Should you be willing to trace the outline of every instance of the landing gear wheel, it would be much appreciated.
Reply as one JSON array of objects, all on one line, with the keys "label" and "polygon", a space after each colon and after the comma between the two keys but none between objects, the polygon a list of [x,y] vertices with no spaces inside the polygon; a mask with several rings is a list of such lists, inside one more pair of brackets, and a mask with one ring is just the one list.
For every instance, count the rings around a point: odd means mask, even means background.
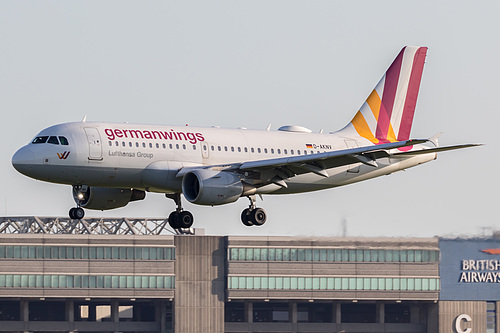
[{"label": "landing gear wheel", "polygon": [[181,228],[190,228],[192,225],[194,221],[194,218],[192,214],[188,211],[183,211],[179,213],[177,217],[177,225]]},{"label": "landing gear wheel", "polygon": [[250,212],[251,212],[249,208],[246,208],[246,209],[242,211],[241,218],[242,223],[246,226],[252,226],[253,224],[251,220],[250,219]]},{"label": "landing gear wheel", "polygon": [[179,228],[178,217],[179,213],[176,211],[174,211],[169,215],[168,220],[169,224],[173,229],[177,229]]},{"label": "landing gear wheel", "polygon": [[267,219],[267,215],[264,209],[260,208],[256,208],[250,212],[250,219],[253,224],[257,226],[260,226],[264,224],[265,223]]},{"label": "landing gear wheel", "polygon": [[72,219],[82,219],[85,215],[85,213],[83,209],[79,207],[75,208],[71,208],[69,212],[69,217]]},{"label": "landing gear wheel", "polygon": [[190,228],[194,222],[194,218],[192,214],[188,211],[184,211],[182,208],[181,199],[181,193],[168,193],[164,196],[173,200],[177,204],[177,209],[170,214],[168,220],[170,226],[174,229],[186,228]]}]

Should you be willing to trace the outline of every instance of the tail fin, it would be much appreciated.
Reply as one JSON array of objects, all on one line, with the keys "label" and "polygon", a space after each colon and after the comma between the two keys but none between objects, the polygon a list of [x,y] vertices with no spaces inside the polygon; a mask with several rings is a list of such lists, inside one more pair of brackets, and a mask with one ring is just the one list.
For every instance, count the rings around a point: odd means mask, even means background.
[{"label": "tail fin", "polygon": [[360,136],[376,144],[400,141],[409,139],[422,74],[426,55],[427,47],[414,47],[408,46],[403,48],[352,120],[341,132],[347,134],[353,130]]}]

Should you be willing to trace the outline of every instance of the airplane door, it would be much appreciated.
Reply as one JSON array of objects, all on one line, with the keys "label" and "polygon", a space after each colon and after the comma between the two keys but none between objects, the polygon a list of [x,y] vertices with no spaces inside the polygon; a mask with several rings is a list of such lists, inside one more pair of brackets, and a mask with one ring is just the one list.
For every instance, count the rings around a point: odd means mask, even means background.
[{"label": "airplane door", "polygon": [[89,127],[88,128],[84,128],[89,146],[89,154],[88,159],[91,160],[102,160],[102,148],[100,136],[98,131],[97,128],[93,128]]},{"label": "airplane door", "polygon": [[[355,164],[352,164],[348,166],[347,173],[359,173],[360,167],[359,163]],[[345,141],[347,148],[357,148],[359,147],[357,141],[355,140],[347,139],[343,140]]]},{"label": "airplane door", "polygon": [[209,146],[207,142],[203,141],[201,143],[200,141],[201,150],[203,159],[208,159],[209,157]]}]

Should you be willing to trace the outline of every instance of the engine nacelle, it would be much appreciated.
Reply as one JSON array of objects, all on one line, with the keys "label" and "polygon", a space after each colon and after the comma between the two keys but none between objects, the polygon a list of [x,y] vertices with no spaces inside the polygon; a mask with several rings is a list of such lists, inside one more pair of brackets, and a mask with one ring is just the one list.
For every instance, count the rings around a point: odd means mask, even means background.
[{"label": "engine nacelle", "polygon": [[182,190],[185,197],[191,203],[203,205],[220,205],[235,202],[242,195],[244,187],[241,180],[237,174],[221,171],[200,169],[198,170],[190,171],[183,177],[182,186]]},{"label": "engine nacelle", "polygon": [[99,187],[86,187],[84,186],[73,190],[73,197],[76,203],[80,205],[83,208],[98,210],[105,210],[118,208],[126,206],[130,201],[143,200],[145,197],[145,192],[143,191],[132,189],[107,188]]}]

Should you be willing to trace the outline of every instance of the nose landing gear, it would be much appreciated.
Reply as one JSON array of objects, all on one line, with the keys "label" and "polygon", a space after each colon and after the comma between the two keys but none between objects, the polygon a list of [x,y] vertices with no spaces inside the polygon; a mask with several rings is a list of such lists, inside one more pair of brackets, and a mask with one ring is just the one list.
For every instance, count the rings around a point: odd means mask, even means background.
[{"label": "nose landing gear", "polygon": [[246,226],[260,226],[265,223],[267,219],[267,215],[264,209],[256,207],[256,200],[255,195],[250,195],[252,196],[248,196],[250,203],[249,208],[244,209],[241,215],[241,219],[242,223]]},{"label": "nose landing gear", "polygon": [[85,214],[84,210],[80,207],[76,207],[69,209],[69,215],[70,219],[82,219],[85,215]]},{"label": "nose landing gear", "polygon": [[73,196],[75,201],[78,207],[74,207],[69,210],[69,215],[70,219],[82,219],[85,215],[85,214],[84,210],[80,207],[81,203],[81,202],[85,202],[88,198],[87,197],[88,186],[84,185],[80,186],[73,186]]},{"label": "nose landing gear", "polygon": [[164,194],[169,198],[174,200],[177,206],[176,210],[170,213],[168,218],[169,224],[173,229],[186,228],[190,228],[194,222],[194,218],[191,212],[183,210],[181,203],[181,196],[179,192],[174,194]]}]

